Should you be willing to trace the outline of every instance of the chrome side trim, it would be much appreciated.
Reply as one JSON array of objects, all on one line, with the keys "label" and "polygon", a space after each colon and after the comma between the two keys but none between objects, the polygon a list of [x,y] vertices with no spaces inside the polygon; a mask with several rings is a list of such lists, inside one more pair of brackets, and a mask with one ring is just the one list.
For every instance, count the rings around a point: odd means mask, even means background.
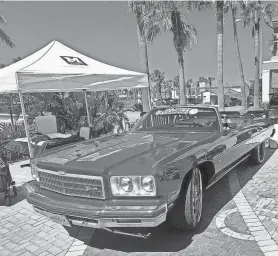
[{"label": "chrome side trim", "polygon": [[215,180],[209,184],[206,188],[207,189],[209,188],[222,178],[229,172],[238,165],[245,160],[251,155],[249,153],[248,155],[244,157],[231,167],[224,172],[223,173],[222,175],[221,175]]},{"label": "chrome side trim", "polygon": [[[246,144],[247,141],[252,141],[253,139],[252,137],[240,143],[235,146],[233,146],[229,148],[226,150],[225,150],[221,153],[217,155],[212,159],[215,161],[219,160],[217,159],[226,154],[227,154],[245,144]],[[247,143],[247,145],[250,144],[255,144],[253,143]],[[254,149],[256,146],[258,145],[254,145]]]}]

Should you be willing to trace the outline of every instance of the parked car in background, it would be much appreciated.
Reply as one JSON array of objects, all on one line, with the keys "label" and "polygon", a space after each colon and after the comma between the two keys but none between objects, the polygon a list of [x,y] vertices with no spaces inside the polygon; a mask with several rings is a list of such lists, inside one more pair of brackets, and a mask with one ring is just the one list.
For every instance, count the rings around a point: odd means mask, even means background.
[{"label": "parked car in background", "polygon": [[275,124],[276,123],[278,122],[278,93],[276,92],[277,93],[272,93],[270,94],[269,109],[269,114],[270,118],[274,120]]},{"label": "parked car in background", "polygon": [[36,159],[32,159],[31,168],[34,180],[26,184],[27,200],[32,205],[36,211],[65,226],[83,226],[95,228],[128,227],[152,227],[157,226],[167,220],[174,228],[184,231],[196,228],[201,219],[203,198],[203,191],[215,183],[242,161],[248,158],[251,164],[261,164],[265,158],[265,143],[272,130],[272,126],[261,123],[250,124],[242,118],[238,125],[234,125],[228,130],[224,130],[219,111],[213,106],[171,106],[158,107],[149,111],[134,127],[128,134],[116,136],[113,140],[101,141],[97,139],[83,142],[55,150],[51,150]]},{"label": "parked car in background", "polygon": [[245,110],[240,106],[236,106],[232,107],[228,107],[221,111],[220,110],[221,115],[225,114],[229,117],[231,121],[231,125],[229,126],[233,126],[237,127],[237,126],[249,123],[249,125],[251,125],[255,123],[262,123],[260,124],[264,126],[266,125],[273,124],[273,122],[269,117],[269,111],[264,109],[258,108],[250,107]]}]

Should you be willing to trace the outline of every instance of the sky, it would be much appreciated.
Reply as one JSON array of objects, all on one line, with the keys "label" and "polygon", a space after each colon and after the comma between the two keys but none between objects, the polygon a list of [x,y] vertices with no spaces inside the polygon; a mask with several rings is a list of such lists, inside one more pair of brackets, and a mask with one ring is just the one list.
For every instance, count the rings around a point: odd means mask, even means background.
[{"label": "sky", "polygon": [[[140,65],[137,39],[136,22],[132,13],[127,12],[127,2],[103,1],[93,1],[89,2],[75,1],[68,2],[64,1],[47,1],[29,2],[6,2],[0,3],[0,14],[4,16],[8,23],[0,26],[12,39],[17,47],[11,49],[0,41],[0,63],[10,64],[15,57],[25,57],[40,49],[53,40],[59,41],[81,53],[95,59],[118,67],[136,71],[140,71]],[[208,77],[217,77],[217,48],[216,17],[213,11],[207,12],[194,12],[189,15],[188,22],[196,27],[199,37],[199,42],[190,52],[186,51],[184,55],[185,65],[185,78],[196,80],[201,76]],[[173,40],[171,32],[164,32],[156,38],[154,42],[148,45],[150,70],[158,69],[166,73],[166,79],[171,79],[178,74],[177,55],[173,46]],[[231,83],[239,83],[240,80],[233,37],[232,23],[230,13],[225,21],[224,34],[224,81]],[[245,76],[245,80],[254,79],[254,44],[250,28],[243,28],[238,21],[238,28],[240,48]],[[273,31],[264,24],[263,29],[263,60],[269,60],[271,56],[268,44]]]}]

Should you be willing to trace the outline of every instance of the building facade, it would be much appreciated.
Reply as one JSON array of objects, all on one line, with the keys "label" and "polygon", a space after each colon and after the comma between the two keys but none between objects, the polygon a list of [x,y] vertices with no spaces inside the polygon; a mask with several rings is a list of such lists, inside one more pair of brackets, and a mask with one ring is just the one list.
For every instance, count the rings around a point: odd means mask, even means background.
[{"label": "building facade", "polygon": [[273,56],[270,60],[266,61],[263,62],[262,69],[262,102],[269,102],[269,94],[273,92],[278,91],[278,55],[277,50],[278,30],[278,17],[277,17],[272,20],[274,28],[273,29],[274,42],[272,52],[273,52]]}]

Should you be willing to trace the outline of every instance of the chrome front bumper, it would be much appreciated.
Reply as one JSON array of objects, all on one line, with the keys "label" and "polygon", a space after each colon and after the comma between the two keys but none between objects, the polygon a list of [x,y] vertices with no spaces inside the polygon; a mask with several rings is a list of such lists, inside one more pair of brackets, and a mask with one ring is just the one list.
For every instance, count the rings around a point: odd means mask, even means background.
[{"label": "chrome front bumper", "polygon": [[[79,226],[102,229],[103,228],[109,228],[132,227],[155,227],[159,225],[165,221],[166,219],[166,213],[167,211],[163,205],[160,209],[164,208],[165,209],[163,213],[156,217],[150,218],[131,218],[127,217],[123,218],[95,218],[93,219],[80,217],[78,216],[69,216],[67,215],[65,216],[68,221],[69,225],[66,224],[65,226]],[[34,210],[40,214],[44,215],[48,217],[50,212],[49,212],[44,209],[42,209],[34,207]],[[128,211],[127,214],[128,216]],[[63,223],[58,223],[61,224]]]},{"label": "chrome front bumper", "polygon": [[[167,204],[165,200],[157,199],[145,205],[140,202],[140,205],[135,204],[135,200],[124,200],[128,203],[123,206],[123,199],[119,205],[110,206],[104,201],[98,203],[96,207],[92,205],[92,200],[86,202],[83,200],[73,201],[74,199],[67,197],[70,201],[62,200],[58,200],[47,197],[36,192],[36,186],[30,182],[25,185],[26,196],[28,202],[33,205],[35,211],[46,216],[52,220],[66,226],[81,226],[95,228],[109,228],[132,227],[156,227],[165,221],[168,210]],[[66,199],[65,195],[63,198]]]}]

